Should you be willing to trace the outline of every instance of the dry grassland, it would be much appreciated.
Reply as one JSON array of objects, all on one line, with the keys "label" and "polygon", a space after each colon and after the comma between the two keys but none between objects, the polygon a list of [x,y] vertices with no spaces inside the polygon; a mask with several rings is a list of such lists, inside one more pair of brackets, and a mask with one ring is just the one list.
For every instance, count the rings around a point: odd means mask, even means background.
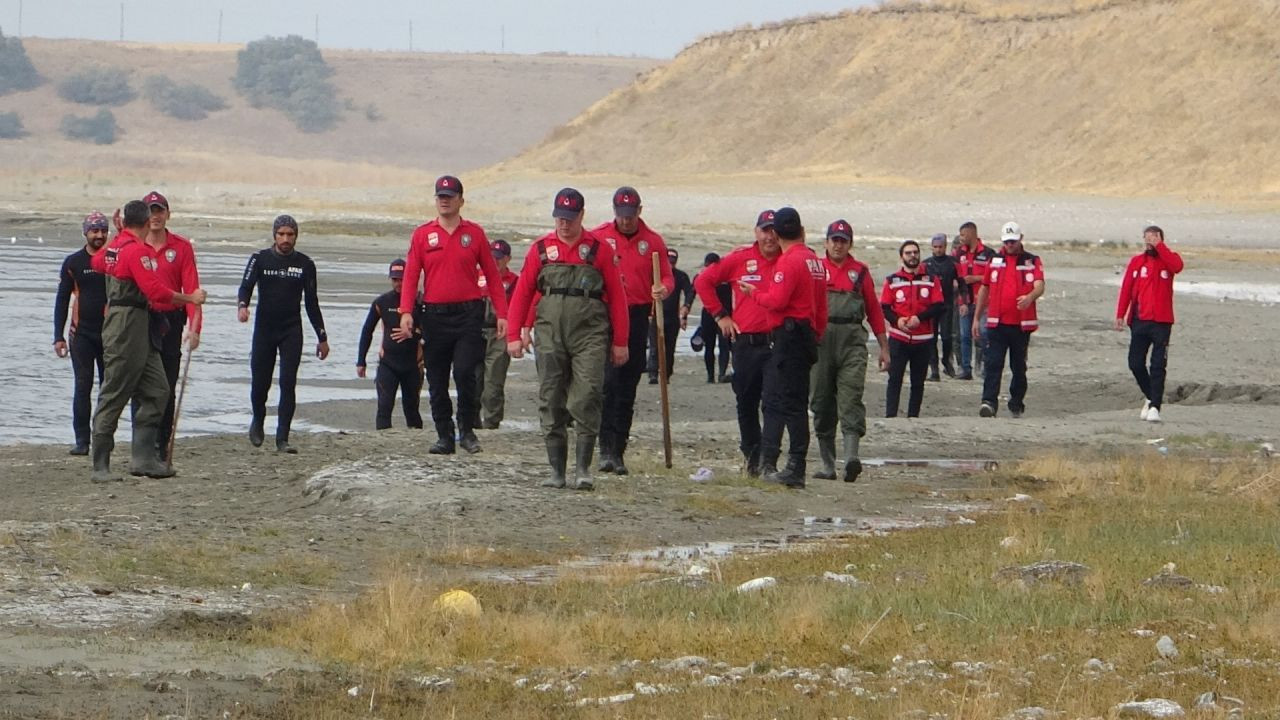
[{"label": "dry grassland", "polygon": [[[467,585],[485,607],[482,617],[466,621],[432,610],[433,599],[450,585],[402,565],[377,589],[348,604],[320,606],[301,616],[282,617],[254,633],[254,643],[300,650],[363,689],[359,699],[335,703],[331,687],[301,686],[282,717],[355,717],[373,710],[381,717],[723,717],[823,717],[900,718],[914,712],[958,718],[992,718],[1026,706],[1042,706],[1076,717],[1106,716],[1118,701],[1165,696],[1190,707],[1199,693],[1215,689],[1262,713],[1280,708],[1280,517],[1271,462],[1239,456],[1223,461],[1152,453],[1139,457],[1039,457],[1002,472],[989,489],[991,499],[1029,493],[1035,499],[1001,503],[975,524],[842,539],[797,552],[739,557],[714,564],[707,583],[652,582],[651,574],[635,566],[611,566],[540,585],[485,583]],[[1001,568],[1051,560],[1081,562],[1091,569],[1079,582],[1005,583],[992,578]],[[1143,585],[1169,562],[1193,584]],[[736,584],[765,575],[777,578],[778,587],[755,593],[736,593]],[[1153,646],[1160,635],[1170,635],[1181,649],[1180,658],[1160,659]],[[819,579],[827,571],[852,574],[864,584],[853,587]],[[692,655],[706,658],[706,666],[666,667],[671,659]],[[597,704],[596,699],[638,690],[623,705]],[[442,677],[455,681],[447,694],[421,690]]]}]

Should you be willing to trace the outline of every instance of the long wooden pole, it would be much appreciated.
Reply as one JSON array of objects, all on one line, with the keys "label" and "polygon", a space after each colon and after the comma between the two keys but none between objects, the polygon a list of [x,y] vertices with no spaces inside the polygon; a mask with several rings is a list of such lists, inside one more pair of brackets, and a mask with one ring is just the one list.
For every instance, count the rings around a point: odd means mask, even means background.
[{"label": "long wooden pole", "polygon": [[188,378],[192,352],[188,346],[184,361],[182,374],[178,394],[175,404],[174,415],[166,455],[167,461],[172,464],[178,424],[179,419]]},{"label": "long wooden pole", "polygon": [[[662,422],[663,432],[664,462],[667,469],[672,468],[672,447],[668,390],[668,372],[667,367],[663,304],[660,299],[654,298],[654,313],[656,328],[656,335]],[[653,281],[654,287],[661,283],[660,258],[655,251],[652,255]]]}]

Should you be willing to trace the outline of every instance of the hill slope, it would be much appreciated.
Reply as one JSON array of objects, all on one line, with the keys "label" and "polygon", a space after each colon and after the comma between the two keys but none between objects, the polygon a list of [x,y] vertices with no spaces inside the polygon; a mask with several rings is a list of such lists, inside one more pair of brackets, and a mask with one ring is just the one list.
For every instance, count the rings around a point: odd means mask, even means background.
[{"label": "hill slope", "polygon": [[713,36],[692,45],[671,62],[602,100],[537,147],[500,167],[498,171],[600,171],[667,177],[747,173],[800,174],[831,179],[1163,195],[1249,201],[1280,192],[1280,4],[1274,0],[1102,0],[1019,4],[991,1],[901,5]]}]

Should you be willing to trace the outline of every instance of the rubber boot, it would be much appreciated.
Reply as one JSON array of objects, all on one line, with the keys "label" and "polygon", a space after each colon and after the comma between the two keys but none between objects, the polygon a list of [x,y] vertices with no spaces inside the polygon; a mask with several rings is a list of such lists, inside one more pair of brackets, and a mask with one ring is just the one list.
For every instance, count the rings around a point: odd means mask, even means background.
[{"label": "rubber boot", "polygon": [[140,426],[134,425],[131,450],[130,474],[136,476],[144,476],[152,478],[166,478],[173,477],[176,473],[171,466],[158,460],[155,450],[155,444],[159,431],[158,426]]},{"label": "rubber boot", "polygon": [[596,471],[608,474],[614,473],[616,466],[613,456],[612,446],[609,435],[605,433],[601,433],[597,439],[600,451],[599,456],[600,461]]},{"label": "rubber boot", "polygon": [[454,435],[455,430],[452,422],[445,422],[443,423],[436,423],[435,427],[438,435],[438,440],[428,450],[428,454],[454,454],[456,451],[456,447]]},{"label": "rubber boot", "polygon": [[938,361],[935,356],[929,363],[930,371],[926,381],[935,382],[940,382],[939,366]]},{"label": "rubber boot", "polygon": [[540,482],[540,487],[564,488],[566,484],[565,473],[568,453],[567,440],[548,437],[545,442],[551,472],[549,477]]},{"label": "rubber boot", "polygon": [[814,473],[813,477],[817,479],[834,480],[836,476],[835,471],[835,448],[834,437],[824,437],[818,436],[817,441],[822,467],[819,471]]},{"label": "rubber boot", "polygon": [[845,459],[843,480],[850,483],[855,482],[862,472],[862,464],[859,457],[860,443],[860,436],[853,434],[844,434],[844,451]]},{"label": "rubber boot", "polygon": [[95,483],[117,482],[123,480],[123,476],[117,473],[112,473],[110,469],[110,458],[114,445],[113,437],[109,435],[100,435],[94,434],[92,438],[91,447],[92,453],[93,471],[91,475],[91,481]]},{"label": "rubber boot", "polygon": [[757,446],[744,450],[745,471],[749,477],[759,477],[761,474],[761,460],[759,447]]},{"label": "rubber boot", "polygon": [[784,485],[789,488],[802,489],[805,487],[805,464],[803,460],[798,461],[793,458],[789,458],[786,466],[780,471],[773,473],[766,477],[767,482]]},{"label": "rubber boot", "polygon": [[616,475],[623,476],[628,475],[629,471],[624,462],[624,456],[626,448],[626,441],[616,443],[612,456],[614,467],[614,471]]},{"label": "rubber boot", "polygon": [[760,477],[767,481],[770,476],[777,473],[777,462],[781,452],[775,451],[762,450],[760,454],[760,460],[758,468]]},{"label": "rubber boot", "polygon": [[591,473],[591,465],[596,439],[590,436],[579,436],[577,440],[576,453],[576,465],[575,482],[573,486],[575,490],[589,491],[594,489],[594,484]]}]

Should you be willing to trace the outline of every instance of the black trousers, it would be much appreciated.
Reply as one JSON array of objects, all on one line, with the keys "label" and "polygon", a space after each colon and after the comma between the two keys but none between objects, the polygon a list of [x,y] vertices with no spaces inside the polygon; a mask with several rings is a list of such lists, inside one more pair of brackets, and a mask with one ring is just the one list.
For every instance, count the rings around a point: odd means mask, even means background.
[{"label": "black trousers", "polygon": [[169,328],[163,339],[160,352],[166,378],[170,388],[165,410],[157,438],[158,446],[163,452],[167,449],[172,431],[176,405],[176,395],[182,356],[182,341],[186,320],[186,313],[182,309],[164,313],[169,324]]},{"label": "black trousers", "polygon": [[736,396],[737,419],[740,433],[740,448],[750,467],[758,467],[760,462],[761,428],[760,410],[762,398],[765,370],[772,353],[768,337],[763,335],[740,336],[732,346],[734,374],[732,380],[732,387]]},{"label": "black trousers", "polygon": [[631,305],[628,310],[629,317],[628,362],[622,366],[606,365],[604,384],[604,400],[599,438],[599,445],[602,452],[623,453],[627,447],[634,414],[635,399],[638,383],[645,370],[648,333],[648,316],[650,305]]},{"label": "black trousers", "polygon": [[472,433],[478,414],[478,404],[476,374],[484,359],[485,341],[482,332],[484,317],[484,306],[481,300],[451,304],[428,304],[424,316],[424,358],[431,413],[437,432],[442,437],[453,437],[455,431],[453,402],[449,394],[449,380],[451,371],[458,400],[456,429],[460,434]]},{"label": "black trousers", "polygon": [[424,426],[420,411],[420,394],[423,383],[423,373],[416,363],[408,367],[398,367],[385,361],[379,361],[374,382],[377,393],[377,409],[375,419],[375,428],[379,430],[390,428],[397,390],[399,391],[406,427],[420,429]]},{"label": "black trousers", "polygon": [[[954,304],[949,304],[942,316],[935,319],[935,332],[931,348],[930,365],[936,371],[940,359],[944,368],[952,368],[954,329],[957,309]],[[939,338],[942,344],[941,353],[939,353],[938,346]]]},{"label": "black trousers", "polygon": [[999,393],[1007,354],[1012,377],[1009,388],[1010,397],[1008,407],[1011,411],[1020,412],[1025,410],[1024,400],[1028,388],[1027,375],[1027,354],[1031,333],[1022,330],[1020,326],[1002,324],[988,330],[984,360],[984,381],[982,402],[994,408],[998,406]]},{"label": "black trousers", "polygon": [[[1165,384],[1168,348],[1171,336],[1172,324],[1137,320],[1131,324],[1131,337],[1128,356],[1128,363],[1141,391],[1152,407],[1159,409],[1162,405]],[[1148,371],[1147,364],[1148,351],[1150,354]]]},{"label": "black trousers", "polygon": [[[667,378],[672,377],[674,370],[674,357],[680,329],[678,316],[675,322],[664,323],[664,335],[666,355]],[[656,322],[651,320],[649,324],[648,351],[647,371],[651,379],[656,379],[659,371],[657,351],[657,331]]]},{"label": "black trousers", "polygon": [[900,396],[903,382],[908,366],[910,370],[910,382],[907,413],[909,418],[918,417],[921,409],[927,373],[934,346],[932,342],[912,344],[890,336],[889,341],[889,355],[888,382],[886,390],[886,417],[897,417],[900,404]]},{"label": "black trousers", "polygon": [[301,323],[291,324],[283,327],[273,328],[260,325],[255,326],[251,349],[251,409],[254,422],[261,422],[266,416],[266,403],[278,354],[279,362],[279,404],[277,410],[277,423],[276,438],[278,442],[288,440],[292,421],[296,406],[296,381],[301,359],[303,340]]},{"label": "black trousers", "polygon": [[716,353],[718,348],[719,354],[718,370],[720,376],[725,376],[729,365],[732,342],[721,332],[717,323],[713,321],[708,324],[704,323],[702,327],[702,336],[704,343],[704,362],[709,383],[717,378],[714,373],[717,365]]},{"label": "black trousers", "polygon": [[73,429],[77,446],[90,444],[92,408],[92,393],[95,366],[99,386],[101,386],[103,371],[103,348],[101,335],[76,332],[71,335],[69,342],[69,353],[72,364],[74,380],[72,406]]},{"label": "black trousers", "polygon": [[763,424],[761,436],[761,462],[764,467],[774,467],[780,455],[782,434],[785,429],[790,439],[787,466],[804,473],[810,437],[808,410],[811,366],[816,359],[816,340],[813,330],[807,325],[788,319],[783,326],[772,333],[773,348],[765,367],[762,390]]}]

